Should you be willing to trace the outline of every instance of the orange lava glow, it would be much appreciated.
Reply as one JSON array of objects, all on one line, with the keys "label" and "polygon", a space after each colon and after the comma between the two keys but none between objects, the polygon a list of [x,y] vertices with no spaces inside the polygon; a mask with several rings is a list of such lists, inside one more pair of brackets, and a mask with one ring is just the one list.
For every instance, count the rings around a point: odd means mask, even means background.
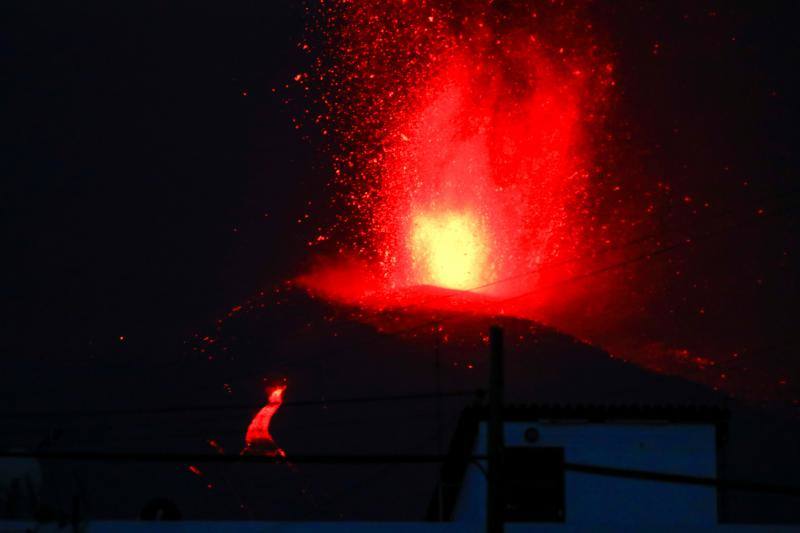
[{"label": "orange lava glow", "polygon": [[446,212],[442,214],[422,214],[414,217],[409,245],[413,264],[419,283],[461,290],[468,290],[488,281],[488,258],[489,252],[486,236],[476,218],[469,213]]},{"label": "orange lava glow", "polygon": [[248,427],[245,438],[246,447],[243,453],[268,455],[284,455],[283,451],[275,442],[269,430],[270,422],[282,403],[286,385],[279,385],[268,389],[268,402],[254,417]]}]

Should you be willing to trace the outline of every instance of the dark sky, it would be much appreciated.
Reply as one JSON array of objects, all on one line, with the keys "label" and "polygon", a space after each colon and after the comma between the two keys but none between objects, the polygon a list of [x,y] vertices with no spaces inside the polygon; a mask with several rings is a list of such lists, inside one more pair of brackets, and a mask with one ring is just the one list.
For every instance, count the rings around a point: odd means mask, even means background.
[{"label": "dark sky", "polygon": [[[756,395],[780,391],[783,397],[797,400],[800,365],[795,355],[797,342],[794,325],[800,317],[794,302],[798,297],[798,252],[797,179],[800,161],[794,143],[798,115],[798,38],[793,21],[797,19],[797,5],[790,2],[623,2],[595,2],[596,25],[609,36],[616,55],[618,90],[610,128],[618,137],[612,168],[628,190],[645,189],[657,180],[671,185],[670,199],[653,202],[664,217],[661,228],[678,230],[695,237],[711,230],[717,233],[675,253],[665,254],[640,272],[661,271],[655,276],[645,275],[632,292],[654,290],[645,312],[633,317],[625,333],[633,337],[639,332],[719,362],[721,368],[702,371],[708,374],[750,375],[748,387],[761,389]],[[745,372],[741,360],[725,371],[732,353],[744,354],[753,373]],[[716,232],[725,217],[734,222],[727,230]],[[631,204],[640,209],[644,206],[633,193]],[[758,223],[756,214],[762,210],[766,216]]]},{"label": "dark sky", "polygon": [[75,4],[4,2],[0,25],[0,60],[3,66],[3,203],[4,263],[9,269],[3,284],[3,299],[11,316],[4,324],[3,345],[15,357],[114,357],[122,334],[130,344],[153,349],[172,350],[190,331],[257,289],[293,272],[303,249],[303,231],[294,220],[305,212],[309,192],[325,180],[311,176],[311,145],[301,142],[290,121],[290,109],[271,93],[305,62],[295,48],[304,26],[302,7],[291,2],[176,3],[148,2]]}]

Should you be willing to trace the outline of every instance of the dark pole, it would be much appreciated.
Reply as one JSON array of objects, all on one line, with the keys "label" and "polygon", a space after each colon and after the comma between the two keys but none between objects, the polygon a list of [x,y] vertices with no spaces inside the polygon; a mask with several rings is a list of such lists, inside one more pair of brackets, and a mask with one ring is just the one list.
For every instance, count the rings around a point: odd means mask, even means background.
[{"label": "dark pole", "polygon": [[437,448],[437,453],[444,453],[443,415],[442,396],[441,360],[440,348],[441,344],[439,326],[437,326],[437,330],[435,334],[434,359],[435,386],[436,416]]},{"label": "dark pole", "polygon": [[[437,324],[435,334],[434,361],[436,404],[435,408],[436,416],[437,453],[441,454],[444,453],[443,416],[442,401],[441,372],[440,337],[440,328]],[[443,479],[440,477],[438,484],[438,521],[443,521],[443,512],[444,508],[443,495]]]},{"label": "dark pole", "polygon": [[488,444],[487,454],[488,458],[487,524],[487,533],[502,533],[504,529],[503,472],[502,474],[504,441],[503,428],[503,394],[504,385],[503,352],[503,329],[498,326],[491,326],[490,331],[490,346],[491,352],[490,373]]}]

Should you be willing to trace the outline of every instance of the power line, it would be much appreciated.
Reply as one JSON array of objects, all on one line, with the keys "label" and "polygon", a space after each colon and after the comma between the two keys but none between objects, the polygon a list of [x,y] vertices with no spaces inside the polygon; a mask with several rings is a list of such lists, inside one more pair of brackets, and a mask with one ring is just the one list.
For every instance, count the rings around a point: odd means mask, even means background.
[{"label": "power line", "polygon": [[[393,464],[424,464],[441,463],[449,457],[441,454],[350,454],[328,455],[304,454],[280,456],[180,453],[102,452],[86,451],[49,451],[27,452],[2,451],[0,457],[11,458],[26,458],[46,460],[92,461],[103,462],[159,462],[279,464],[358,465]],[[565,470],[592,475],[652,481],[666,483],[714,487],[724,489],[793,496],[800,496],[800,487],[787,485],[757,482],[746,480],[731,480],[709,477],[659,472],[576,463],[564,463]],[[468,458],[472,461],[486,460],[487,456],[478,455]]]},{"label": "power line", "polygon": [[354,454],[350,455],[302,454],[288,456],[216,454],[200,453],[182,453],[162,452],[158,453],[140,452],[67,451],[39,451],[33,452],[1,451],[0,457],[15,458],[30,458],[46,460],[58,460],[108,462],[141,462],[172,463],[176,462],[219,463],[294,464],[348,465],[401,464],[441,463],[446,456],[439,454]]},{"label": "power line", "polygon": [[[796,209],[800,204],[794,203],[775,211],[771,211],[761,216],[742,219],[733,225],[690,238],[685,238],[670,245],[658,248],[618,262],[609,264],[594,270],[566,278],[542,287],[506,298],[494,301],[493,304],[501,304],[515,301],[532,295],[545,289],[590,278],[647,260],[654,257],[666,254],[691,245],[696,241],[707,239],[766,219]],[[414,332],[429,327],[433,327],[458,318],[460,316],[451,316],[423,322],[409,327],[387,332],[393,335],[401,335]],[[479,290],[482,286],[475,288],[434,297],[424,303],[429,303],[438,299],[452,298],[460,295],[464,292]],[[633,243],[649,240],[652,236],[645,239],[636,239]],[[524,273],[513,276],[508,280],[524,276]],[[528,272],[527,274],[532,274],[542,269],[540,268]],[[492,283],[501,283],[506,280],[502,279]],[[621,245],[621,249],[628,245]]]},{"label": "power line", "polygon": [[755,219],[748,219],[736,224],[700,235],[693,238],[685,239],[664,247],[638,255],[628,259],[615,263],[581,274],[555,282],[550,285],[516,295],[502,300],[498,303],[505,303],[523,298],[539,291],[543,289],[594,277],[598,275],[634,264],[643,261],[648,260],[653,257],[673,252],[677,249],[694,244],[694,242],[703,240],[746,226],[755,222],[759,222],[765,218],[778,215],[800,206],[800,204],[794,204],[785,207],[783,210],[774,211]]},{"label": "power line", "polygon": [[[152,423],[136,423],[131,426],[142,433],[124,433],[109,435],[103,434],[98,443],[105,445],[109,443],[130,442],[146,442],[182,439],[192,439],[206,442],[210,439],[216,439],[234,436],[243,439],[245,431],[242,427],[211,428],[205,425],[188,429],[176,430],[168,428],[157,427]],[[301,424],[292,423],[292,430],[317,429],[330,426],[343,427],[367,424],[375,421],[374,417],[361,416],[336,419],[317,420],[311,423]],[[36,427],[16,428],[9,428],[1,430],[0,436],[6,437],[10,436],[17,437],[21,436],[40,437],[53,429],[43,429],[40,421],[34,421],[40,424]],[[426,411],[422,411],[413,409],[397,415],[389,415],[381,414],[381,421],[403,421],[416,419],[430,414]],[[66,426],[59,424],[55,429],[63,431],[66,437],[85,427],[78,425]],[[108,424],[103,422],[87,426],[92,430],[101,432],[109,428]]]},{"label": "power line", "polygon": [[[93,416],[147,415],[213,411],[236,410],[257,410],[262,408],[264,404],[246,404],[232,403],[230,404],[215,404],[172,406],[147,408],[129,408],[94,410],[31,411],[14,411],[0,413],[0,418],[18,418],[71,416],[76,417]],[[445,397],[482,397],[483,389],[457,390],[439,393],[416,393],[396,395],[367,396],[321,400],[306,400],[284,401],[281,406],[310,406],[407,401],[435,398],[440,396]]]},{"label": "power line", "polygon": [[[593,251],[589,253],[579,254],[563,259],[542,264],[533,269],[457,292],[434,296],[422,301],[422,304],[453,298],[464,292],[473,292],[503,284],[512,281],[524,278],[553,268],[594,258],[597,255],[621,250],[672,234],[685,234],[693,228],[690,224],[683,228],[666,228],[660,231],[644,234],[624,243],[603,247],[597,252]],[[776,198],[781,202],[800,193],[800,188],[792,188],[777,194],[765,195],[753,200],[757,202]],[[712,216],[710,221],[715,221],[737,212],[732,209],[725,209]],[[727,228],[726,231],[736,228]],[[755,220],[749,217],[749,221]]]},{"label": "power line", "polygon": [[564,463],[565,470],[593,475],[653,481],[665,483],[714,487],[723,489],[795,496],[800,496],[800,487],[740,480],[729,480],[707,477],[655,472],[584,464]]},{"label": "power line", "polygon": [[[388,463],[382,465],[366,477],[352,483],[345,488],[326,498],[319,504],[319,509],[330,505],[344,496],[360,490],[389,473],[392,468],[399,465],[392,463]],[[438,439],[438,432],[434,432],[434,434],[425,439],[421,440],[415,448],[420,448],[437,439]]]}]

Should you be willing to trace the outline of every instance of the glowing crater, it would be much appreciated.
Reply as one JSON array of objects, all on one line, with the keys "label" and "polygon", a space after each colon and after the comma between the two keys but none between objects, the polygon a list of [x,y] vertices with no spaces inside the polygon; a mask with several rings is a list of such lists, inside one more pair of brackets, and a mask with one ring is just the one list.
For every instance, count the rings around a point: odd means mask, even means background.
[{"label": "glowing crater", "polygon": [[419,214],[413,218],[409,243],[413,266],[419,283],[460,290],[470,290],[482,285],[486,281],[489,250],[485,232],[477,218],[469,212],[450,212],[439,214]]}]

